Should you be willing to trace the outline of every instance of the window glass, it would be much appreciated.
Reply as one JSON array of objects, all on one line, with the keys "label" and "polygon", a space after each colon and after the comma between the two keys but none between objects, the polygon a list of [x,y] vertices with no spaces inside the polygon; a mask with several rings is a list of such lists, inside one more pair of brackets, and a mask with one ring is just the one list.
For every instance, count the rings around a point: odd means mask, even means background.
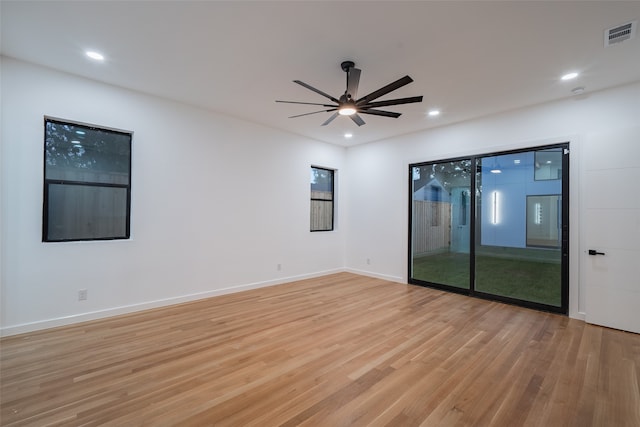
[{"label": "window glass", "polygon": [[128,132],[118,131],[49,118],[45,119],[43,241],[61,241],[129,238],[130,210],[131,144],[132,134]]},{"label": "window glass", "polygon": [[562,177],[562,149],[552,149],[548,150],[535,151],[534,178],[536,181],[541,180],[560,180]]},{"label": "window glass", "polygon": [[557,310],[565,311],[562,299],[563,287],[567,286],[563,274],[564,257],[561,238],[562,232],[562,216],[565,209],[562,205],[563,179],[537,179],[540,161],[558,171],[562,172],[562,157],[556,159],[563,151],[563,146],[549,150],[533,150],[478,157],[476,172],[476,223],[474,291],[485,294],[542,305]]},{"label": "window glass", "polygon": [[470,237],[469,220],[472,170],[470,158],[457,160],[429,163],[412,166],[411,195],[411,280],[469,290],[470,282],[470,269],[469,265]]},{"label": "window glass", "polygon": [[329,169],[315,167],[311,167],[310,186],[311,190],[310,231],[329,231],[333,230],[334,204],[334,171]]},{"label": "window glass", "polygon": [[46,121],[45,142],[46,179],[92,182],[129,185],[131,148],[131,134],[67,123]]}]

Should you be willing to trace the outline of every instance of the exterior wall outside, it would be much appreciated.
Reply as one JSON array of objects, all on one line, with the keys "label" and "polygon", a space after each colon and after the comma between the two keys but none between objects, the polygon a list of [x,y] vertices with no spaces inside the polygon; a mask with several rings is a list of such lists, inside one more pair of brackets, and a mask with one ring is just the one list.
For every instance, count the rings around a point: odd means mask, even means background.
[{"label": "exterior wall outside", "polygon": [[533,174],[534,152],[527,152],[516,155],[505,155],[498,157],[506,163],[513,162],[512,158],[521,158],[521,167],[515,168],[504,167],[500,174],[492,174],[488,168],[483,167],[481,174],[482,190],[486,198],[494,191],[499,191],[503,201],[500,206],[502,221],[498,226],[491,223],[492,208],[489,202],[482,206],[483,210],[481,228],[481,245],[500,246],[522,248],[527,248],[526,230],[527,226],[526,197],[532,195],[560,194],[562,190],[562,180],[535,180]]}]

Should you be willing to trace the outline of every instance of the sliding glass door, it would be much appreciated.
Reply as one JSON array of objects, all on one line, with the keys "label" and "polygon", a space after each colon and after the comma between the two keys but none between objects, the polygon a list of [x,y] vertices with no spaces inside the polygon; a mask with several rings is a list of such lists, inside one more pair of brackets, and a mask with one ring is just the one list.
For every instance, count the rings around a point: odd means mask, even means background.
[{"label": "sliding glass door", "polygon": [[435,283],[445,286],[464,289],[469,289],[470,226],[472,221],[471,212],[471,182],[473,177],[470,158],[414,166],[411,171],[412,179],[411,187],[412,213],[411,277],[424,282]]},{"label": "sliding glass door", "polygon": [[475,244],[475,291],[483,293],[557,307],[562,307],[562,276],[563,178],[563,147],[480,157],[477,162],[476,184],[479,196],[476,200],[476,224],[477,238]]},{"label": "sliding glass door", "polygon": [[534,149],[497,153],[466,158],[410,165],[410,234],[409,283],[425,285],[546,310],[567,313],[568,302],[568,143]]}]

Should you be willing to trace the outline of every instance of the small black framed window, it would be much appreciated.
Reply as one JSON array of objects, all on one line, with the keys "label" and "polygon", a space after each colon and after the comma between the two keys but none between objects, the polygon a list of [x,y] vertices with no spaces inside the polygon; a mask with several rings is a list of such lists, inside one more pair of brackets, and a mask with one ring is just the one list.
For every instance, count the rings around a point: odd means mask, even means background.
[{"label": "small black framed window", "polygon": [[48,117],[44,118],[44,188],[43,211],[43,242],[128,239],[130,235],[131,174],[131,154],[132,132],[117,130]]},{"label": "small black framed window", "polygon": [[535,160],[534,179],[535,181],[550,180],[560,180],[562,177],[562,166],[563,152],[561,148],[535,151]]},{"label": "small black framed window", "polygon": [[332,231],[334,227],[334,170],[311,166],[310,186],[311,190],[310,231]]}]

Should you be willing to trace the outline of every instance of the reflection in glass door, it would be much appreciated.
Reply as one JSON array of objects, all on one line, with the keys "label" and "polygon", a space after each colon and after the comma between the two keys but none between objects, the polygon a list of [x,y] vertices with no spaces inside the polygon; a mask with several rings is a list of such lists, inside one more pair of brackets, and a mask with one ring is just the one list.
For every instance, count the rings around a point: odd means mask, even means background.
[{"label": "reflection in glass door", "polygon": [[527,306],[535,308],[564,313],[568,311],[568,143],[539,148],[410,165],[410,209],[409,282]]},{"label": "reflection in glass door", "polygon": [[476,226],[475,259],[475,291],[498,296],[557,307],[562,307],[563,276],[562,271],[563,251],[562,245],[563,205],[563,147],[482,157],[477,160],[476,186],[478,190]]},{"label": "reflection in glass door", "polygon": [[470,279],[470,243],[471,205],[470,188],[472,176],[470,159],[464,159],[437,163],[429,163],[412,167],[412,200],[411,277],[417,280],[458,288],[469,289]]}]

